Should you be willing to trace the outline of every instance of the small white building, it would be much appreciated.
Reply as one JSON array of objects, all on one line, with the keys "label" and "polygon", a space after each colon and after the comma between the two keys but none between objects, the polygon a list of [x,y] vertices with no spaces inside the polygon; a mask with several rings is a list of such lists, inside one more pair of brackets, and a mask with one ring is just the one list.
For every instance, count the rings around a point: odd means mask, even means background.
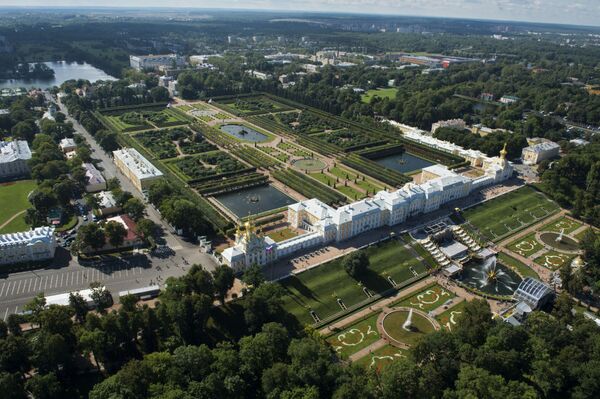
[{"label": "small white building", "polygon": [[520,100],[519,97],[507,95],[503,96],[499,99],[500,104],[501,103],[506,104],[512,104],[517,102]]},{"label": "small white building", "polygon": [[462,119],[450,119],[452,120],[447,120],[439,121],[435,123],[432,124],[431,131],[432,134],[436,132],[438,130],[437,129],[445,127],[459,129],[466,129],[467,127],[466,122]]},{"label": "small white building", "polygon": [[28,165],[28,161],[32,155],[27,142],[23,140],[19,140],[15,141],[4,141],[0,142],[0,179],[4,179],[9,178],[25,176],[29,174],[30,170]]},{"label": "small white building", "polygon": [[103,216],[104,216],[120,212],[121,208],[117,203],[112,192],[108,191],[102,191],[96,194],[96,198],[98,199],[98,212]]},{"label": "small white building", "polygon": [[524,164],[529,165],[535,165],[541,162],[541,161],[558,157],[560,151],[560,147],[558,144],[551,141],[547,141],[527,147],[523,148],[521,158]]},{"label": "small white building", "polygon": [[140,192],[144,191],[150,183],[162,177],[163,173],[144,157],[134,148],[124,148],[113,152],[114,162],[117,167],[134,185]]},{"label": "small white building", "polygon": [[29,231],[0,235],[0,264],[10,264],[37,261],[41,261],[53,258],[57,244],[54,234],[54,227],[39,227]]},{"label": "small white building", "polygon": [[185,65],[185,59],[177,54],[167,54],[165,55],[154,55],[136,56],[130,55],[130,66],[136,70],[153,69],[158,69],[159,66],[174,67],[172,66],[179,67]]},{"label": "small white building", "polygon": [[72,138],[64,138],[60,141],[59,145],[63,153],[67,153],[76,150],[77,146],[74,139]]},{"label": "small white building", "polygon": [[106,181],[99,170],[91,163],[83,163],[82,166],[85,170],[85,172],[87,179],[87,183],[85,188],[86,192],[96,192],[101,191],[106,189],[107,187]]}]

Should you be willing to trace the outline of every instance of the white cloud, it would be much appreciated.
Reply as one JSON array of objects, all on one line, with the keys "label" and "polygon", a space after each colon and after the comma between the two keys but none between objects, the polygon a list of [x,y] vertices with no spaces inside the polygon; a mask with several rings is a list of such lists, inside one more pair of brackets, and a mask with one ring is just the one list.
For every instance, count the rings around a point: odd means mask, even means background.
[{"label": "white cloud", "polygon": [[[217,2],[213,0],[173,0],[166,2],[162,0],[53,0],[52,6],[90,6],[121,7],[125,6],[140,7],[180,7],[269,9],[371,13],[388,14],[444,16],[451,17],[515,20],[572,24],[600,25],[600,9],[599,0],[302,0],[230,0],[226,2]],[[0,0],[0,5],[29,6],[50,6],[46,0]]]}]

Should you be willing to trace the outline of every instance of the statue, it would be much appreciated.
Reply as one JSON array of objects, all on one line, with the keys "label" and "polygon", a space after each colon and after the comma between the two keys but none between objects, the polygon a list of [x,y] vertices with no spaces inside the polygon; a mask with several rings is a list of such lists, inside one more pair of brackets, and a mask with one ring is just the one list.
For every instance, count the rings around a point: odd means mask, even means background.
[{"label": "statue", "polygon": [[413,308],[410,308],[408,316],[405,322],[403,323],[402,328],[406,331],[411,331],[412,322]]}]

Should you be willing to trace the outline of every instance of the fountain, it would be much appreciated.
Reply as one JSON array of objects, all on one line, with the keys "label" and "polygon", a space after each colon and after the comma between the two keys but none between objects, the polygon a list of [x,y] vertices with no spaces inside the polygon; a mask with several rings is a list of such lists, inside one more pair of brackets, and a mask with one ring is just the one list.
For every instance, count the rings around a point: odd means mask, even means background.
[{"label": "fountain", "polygon": [[413,311],[412,307],[409,311],[408,316],[405,322],[403,323],[402,328],[406,331],[412,331],[412,321]]},{"label": "fountain", "polygon": [[563,242],[564,230],[564,228],[562,228],[560,233],[556,239],[556,242],[561,243]]},{"label": "fountain", "polygon": [[511,295],[517,287],[521,280],[519,276],[511,270],[502,265],[497,263],[497,258],[493,256],[481,262],[472,261],[465,265],[460,280],[469,285],[485,293],[500,295]]}]

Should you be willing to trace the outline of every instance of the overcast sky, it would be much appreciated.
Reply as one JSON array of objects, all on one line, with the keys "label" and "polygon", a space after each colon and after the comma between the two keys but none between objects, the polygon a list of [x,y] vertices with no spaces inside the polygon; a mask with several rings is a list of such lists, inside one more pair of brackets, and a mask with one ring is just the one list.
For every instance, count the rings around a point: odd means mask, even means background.
[{"label": "overcast sky", "polygon": [[225,1],[205,0],[54,0],[0,0],[0,5],[13,6],[72,6],[167,7],[227,8],[270,9],[290,10],[352,12],[409,15],[416,15],[469,18],[498,19],[600,26],[600,0],[301,0],[229,0]]}]

